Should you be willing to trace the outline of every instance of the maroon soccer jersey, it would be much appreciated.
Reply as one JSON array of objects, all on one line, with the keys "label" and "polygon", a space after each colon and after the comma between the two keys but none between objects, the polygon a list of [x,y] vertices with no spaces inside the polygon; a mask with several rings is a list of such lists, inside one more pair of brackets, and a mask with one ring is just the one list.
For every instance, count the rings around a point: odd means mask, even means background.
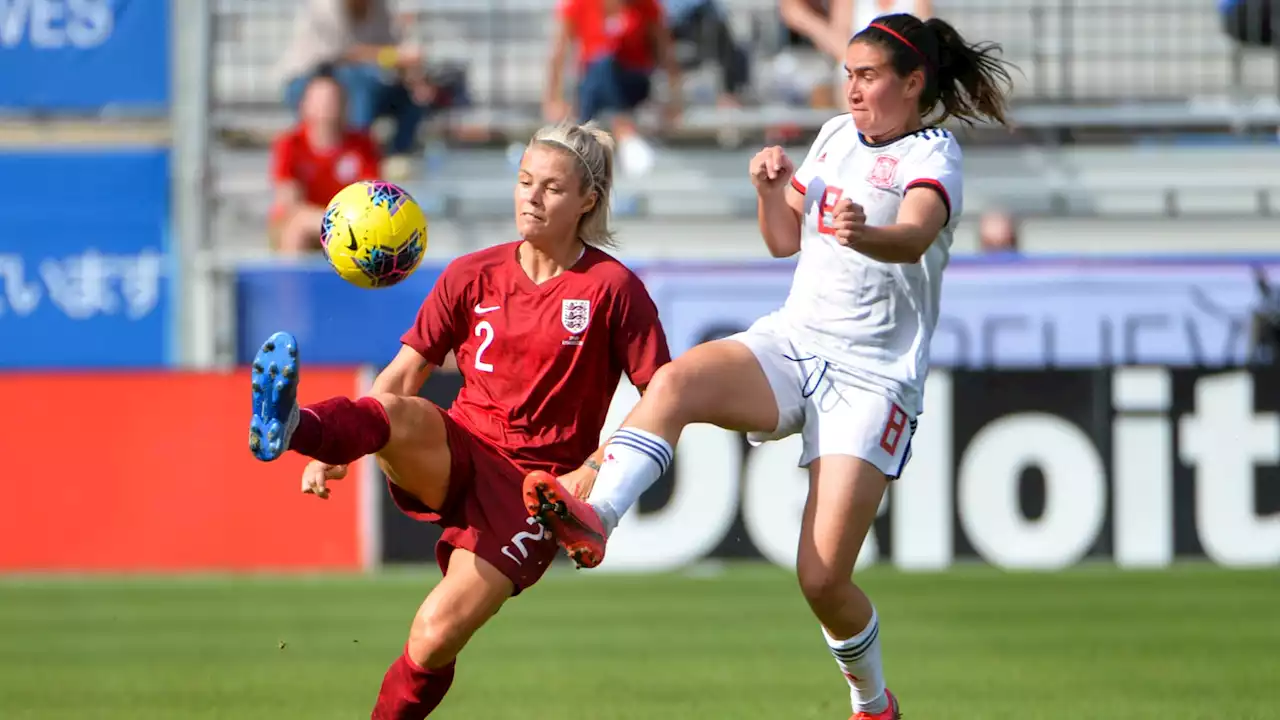
[{"label": "maroon soccer jersey", "polygon": [[623,371],[635,386],[645,386],[659,367],[671,359],[654,303],[640,279],[609,254],[589,247],[573,268],[538,286],[527,276],[517,259],[518,243],[508,243],[457,258],[446,267],[420,309],[415,325],[404,334],[402,341],[438,367],[452,350],[465,383],[449,413],[460,423],[498,448],[523,468],[562,474],[577,467],[598,447],[605,417]]}]

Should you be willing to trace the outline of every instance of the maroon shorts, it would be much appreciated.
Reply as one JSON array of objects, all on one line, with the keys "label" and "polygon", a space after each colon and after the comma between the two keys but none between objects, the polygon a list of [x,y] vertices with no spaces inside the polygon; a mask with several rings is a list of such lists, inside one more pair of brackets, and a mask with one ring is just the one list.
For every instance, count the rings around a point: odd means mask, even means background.
[{"label": "maroon shorts", "polygon": [[391,496],[401,511],[414,519],[437,524],[445,530],[436,547],[437,563],[446,572],[452,549],[458,548],[470,551],[496,567],[514,583],[516,594],[535,583],[544,573],[557,554],[558,546],[541,525],[530,517],[522,499],[524,471],[452,419],[445,411],[441,410],[451,456],[451,463],[448,494],[443,508],[433,509],[387,480]]}]

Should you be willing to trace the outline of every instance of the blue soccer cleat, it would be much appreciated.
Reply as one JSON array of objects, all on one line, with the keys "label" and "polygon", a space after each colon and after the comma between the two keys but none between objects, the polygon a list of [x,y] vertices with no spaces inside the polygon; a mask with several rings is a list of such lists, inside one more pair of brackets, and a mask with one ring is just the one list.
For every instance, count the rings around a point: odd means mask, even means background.
[{"label": "blue soccer cleat", "polygon": [[266,341],[254,357],[252,368],[252,394],[253,414],[250,425],[249,440],[250,449],[256,458],[263,461],[274,461],[289,448],[289,441],[299,422],[299,409],[297,401],[297,390],[299,382],[299,367],[297,341],[290,333],[277,332]]}]

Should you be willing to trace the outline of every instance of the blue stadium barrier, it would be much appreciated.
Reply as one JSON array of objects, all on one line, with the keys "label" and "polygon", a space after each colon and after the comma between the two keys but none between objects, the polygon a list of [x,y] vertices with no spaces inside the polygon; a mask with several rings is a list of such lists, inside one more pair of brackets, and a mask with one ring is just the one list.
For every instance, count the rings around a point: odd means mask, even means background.
[{"label": "blue stadium barrier", "polygon": [[[1231,366],[1246,361],[1249,315],[1259,296],[1254,268],[1262,268],[1275,281],[1280,279],[1280,256],[1165,258],[957,258],[946,275],[941,316],[932,351],[935,366],[969,368],[1072,368],[1151,363],[1175,366]],[[239,362],[248,362],[260,341],[281,328],[298,333],[304,353],[310,362],[384,364],[398,351],[398,341],[443,267],[441,262],[426,265],[399,287],[368,292],[343,283],[323,262],[245,267],[238,274]],[[742,263],[673,262],[634,264],[658,305],[673,351],[679,353],[700,342],[739,330],[782,304],[791,281],[792,262],[767,261]]]},{"label": "blue stadium barrier", "polygon": [[236,279],[237,358],[240,364],[248,364],[258,346],[275,331],[286,330],[296,334],[305,363],[326,365],[384,364],[397,354],[401,334],[411,326],[421,303],[431,289],[443,265],[425,263],[410,277],[397,286],[375,290],[357,288],[340,279],[324,261],[290,263],[250,264],[239,268]]}]

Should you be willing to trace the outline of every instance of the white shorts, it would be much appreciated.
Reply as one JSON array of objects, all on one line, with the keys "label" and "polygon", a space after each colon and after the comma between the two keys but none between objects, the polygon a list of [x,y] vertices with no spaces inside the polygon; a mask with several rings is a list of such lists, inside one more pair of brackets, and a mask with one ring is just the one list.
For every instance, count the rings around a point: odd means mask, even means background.
[{"label": "white shorts", "polygon": [[866,460],[891,479],[899,478],[911,455],[911,440],[917,424],[898,404],[881,394],[852,385],[831,372],[828,363],[799,347],[774,327],[776,320],[767,315],[745,331],[727,338],[744,344],[752,351],[767,377],[778,406],[779,425],[772,433],[748,433],[748,440],[754,445],[802,433],[803,447],[799,465],[805,468],[820,456],[847,455]]}]

